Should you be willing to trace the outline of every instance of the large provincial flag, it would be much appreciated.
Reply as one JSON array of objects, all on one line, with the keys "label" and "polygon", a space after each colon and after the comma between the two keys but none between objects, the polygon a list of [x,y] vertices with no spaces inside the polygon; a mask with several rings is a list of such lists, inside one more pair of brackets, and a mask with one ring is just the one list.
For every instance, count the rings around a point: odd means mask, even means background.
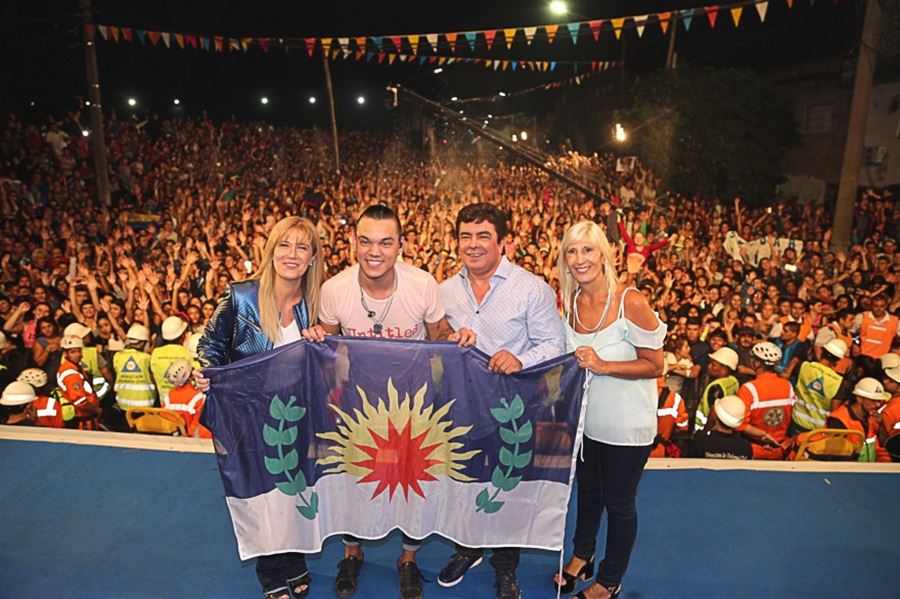
[{"label": "large provincial flag", "polygon": [[330,337],[324,344],[300,342],[223,367],[206,369],[212,385],[202,420],[213,431],[216,452],[241,559],[287,551],[318,552],[327,536],[343,533],[376,540],[397,527],[416,539],[438,534],[470,547],[512,546],[560,550],[583,417],[584,372],[571,356],[560,357],[508,377],[488,371],[488,357],[474,348],[462,349],[451,343]]}]

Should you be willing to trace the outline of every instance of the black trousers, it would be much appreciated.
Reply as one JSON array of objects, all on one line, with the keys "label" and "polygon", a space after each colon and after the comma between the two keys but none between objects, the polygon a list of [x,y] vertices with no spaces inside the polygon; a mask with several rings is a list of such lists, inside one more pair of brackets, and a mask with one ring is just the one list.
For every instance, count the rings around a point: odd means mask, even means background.
[{"label": "black trousers", "polygon": [[256,570],[257,576],[265,592],[269,592],[286,586],[288,579],[296,578],[308,572],[304,553],[281,553],[271,555],[259,556],[256,561]]},{"label": "black trousers", "polygon": [[616,446],[598,442],[584,437],[583,460],[578,461],[576,471],[578,484],[576,529],[574,536],[574,554],[586,560],[595,555],[598,534],[603,511],[607,511],[608,527],[605,554],[598,568],[597,581],[604,586],[615,586],[620,584],[628,565],[637,534],[637,516],[635,501],[638,485],[652,446]]},{"label": "black trousers", "polygon": [[[515,570],[519,564],[520,550],[518,547],[510,547],[506,548],[494,548],[492,552],[491,563],[496,571],[511,570]],[[483,555],[484,550],[481,548],[471,548],[456,544],[457,551],[462,555],[475,559]]]}]

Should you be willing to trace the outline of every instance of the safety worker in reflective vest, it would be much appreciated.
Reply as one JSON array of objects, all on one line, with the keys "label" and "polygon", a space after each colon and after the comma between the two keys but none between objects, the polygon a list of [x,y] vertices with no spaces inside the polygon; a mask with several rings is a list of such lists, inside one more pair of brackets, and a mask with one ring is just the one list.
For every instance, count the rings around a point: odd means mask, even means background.
[{"label": "safety worker in reflective vest", "polygon": [[795,397],[793,388],[790,382],[776,374],[775,367],[781,362],[782,356],[780,348],[772,342],[762,341],[754,345],[751,350],[751,364],[757,373],[756,378],[739,387],[738,395],[744,403],[747,409],[741,424],[735,428],[749,438],[752,444],[754,459],[779,460],[784,459],[784,450],[782,444],[787,440],[787,431],[791,418]]},{"label": "safety worker in reflective vest", "polygon": [[128,408],[143,407],[151,407],[156,404],[157,396],[156,389],[151,372],[151,355],[143,351],[150,340],[150,332],[144,325],[134,324],[126,332],[125,349],[116,353],[113,358],[114,367],[116,372],[116,381],[115,386],[116,400],[120,408],[126,412]]},{"label": "safety worker in reflective vest", "polygon": [[752,459],[753,455],[752,445],[744,436],[733,430],[742,423],[746,411],[746,407],[740,397],[730,395],[718,399],[713,406],[713,412],[714,416],[710,418],[712,428],[696,434],[687,452],[687,457],[698,458],[732,459],[745,460]]},{"label": "safety worker in reflective vest", "polygon": [[41,390],[46,388],[48,380],[47,374],[39,368],[28,368],[20,373],[17,380],[30,385],[35,389],[36,398],[34,404],[38,424],[43,427],[56,428],[66,428],[68,423],[72,421],[75,415],[75,408],[71,403],[61,398],[61,394],[55,389],[48,394],[42,394]]},{"label": "safety worker in reflective vest", "polygon": [[194,369],[199,370],[202,368],[198,357],[198,344],[203,335],[202,333],[192,333],[188,338],[186,344],[186,348],[191,358],[191,362]]},{"label": "safety worker in reflective vest", "polygon": [[868,462],[890,462],[890,457],[882,446],[878,436],[879,428],[882,416],[879,411],[884,408],[891,396],[877,379],[868,377],[858,380],[852,392],[853,400],[832,412],[826,422],[826,427],[839,429],[856,430],[862,432],[865,436],[865,443],[859,457],[859,461]]},{"label": "safety worker in reflective vest", "polygon": [[184,345],[186,339],[189,334],[188,323],[184,320],[177,316],[169,316],[163,321],[161,332],[164,344],[152,350],[151,355],[150,366],[159,395],[160,405],[166,405],[168,393],[173,386],[165,379],[165,372],[174,361],[182,358],[190,361],[191,357]]},{"label": "safety worker in reflective vest", "polygon": [[883,384],[885,391],[893,396],[888,402],[881,412],[881,423],[879,431],[879,439],[884,446],[889,437],[896,435],[900,435],[900,365],[886,369],[884,373]]},{"label": "safety worker in reflective vest", "polygon": [[663,375],[657,379],[658,403],[657,415],[658,421],[658,430],[650,457],[680,457],[680,451],[672,442],[672,435],[676,432],[686,432],[688,428],[688,416],[682,396],[678,393],[673,391],[665,384],[667,367],[665,360]]},{"label": "safety worker in reflective vest", "polygon": [[[814,351],[817,357],[820,358],[824,347],[827,343],[833,339],[841,339],[849,349],[853,343],[850,330],[853,325],[855,313],[847,309],[840,309],[835,313],[831,322],[827,325],[820,328],[816,336],[814,346]],[[833,370],[842,376],[846,375],[852,365],[852,360],[849,350],[842,359],[834,366]]]},{"label": "safety worker in reflective vest", "polygon": [[707,367],[709,375],[713,379],[709,382],[704,390],[696,411],[694,427],[695,433],[711,429],[713,423],[709,421],[710,413],[716,401],[722,397],[736,395],[740,385],[737,378],[733,374],[738,365],[739,357],[736,351],[728,347],[722,347],[709,355],[709,361]]},{"label": "safety worker in reflective vest", "polygon": [[74,336],[64,336],[59,344],[63,352],[63,357],[57,375],[57,385],[62,396],[75,407],[75,420],[78,424],[78,428],[85,430],[99,430],[99,418],[101,414],[101,409],[97,398],[93,391],[90,381],[90,376],[80,364],[84,344],[81,338]]},{"label": "safety worker in reflective vest", "polygon": [[854,324],[854,331],[858,331],[860,338],[860,353],[874,358],[879,358],[886,353],[890,352],[895,337],[900,335],[900,321],[897,316],[887,313],[886,309],[889,301],[886,295],[880,293],[872,299],[871,310],[858,315]]},{"label": "safety worker in reflective vest", "polygon": [[87,372],[91,377],[92,387],[96,396],[102,402],[112,388],[110,384],[113,380],[113,375],[107,360],[99,351],[97,347],[90,346],[88,339],[92,332],[90,328],[75,321],[64,328],[63,336],[75,336],[81,338],[85,345],[83,349],[81,362]]},{"label": "safety worker in reflective vest", "polygon": [[26,383],[18,381],[12,381],[4,388],[0,397],[0,404],[5,410],[7,414],[1,424],[20,426],[37,426],[36,412],[33,404],[36,397],[33,387]]},{"label": "safety worker in reflective vest", "polygon": [[169,366],[165,375],[167,379],[173,386],[168,395],[168,402],[162,407],[179,412],[185,421],[187,433],[189,437],[212,438],[211,432],[200,424],[199,417],[205,403],[205,395],[196,388],[192,383],[191,375],[193,370],[192,364],[187,359],[178,359]]},{"label": "safety worker in reflective vest", "polygon": [[805,361],[799,369],[796,388],[796,395],[791,424],[788,430],[788,436],[795,436],[816,429],[825,427],[826,420],[830,412],[838,407],[841,402],[838,396],[843,383],[843,377],[835,371],[835,367],[849,352],[849,348],[845,342],[838,338],[834,338],[823,347],[819,361]]}]

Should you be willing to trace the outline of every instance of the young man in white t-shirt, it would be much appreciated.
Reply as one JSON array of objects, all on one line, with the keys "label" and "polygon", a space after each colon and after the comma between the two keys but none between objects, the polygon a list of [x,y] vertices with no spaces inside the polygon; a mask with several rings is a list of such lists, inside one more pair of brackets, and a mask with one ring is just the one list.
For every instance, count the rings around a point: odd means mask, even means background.
[{"label": "young man in white t-shirt", "polygon": [[[395,212],[385,205],[377,204],[366,209],[358,219],[353,242],[358,262],[322,284],[318,320],[325,334],[397,339],[422,339],[458,341],[461,346],[475,345],[476,338],[472,330],[463,328],[455,333],[448,323],[436,281],[429,273],[397,260],[402,250],[400,222]],[[422,542],[403,535],[403,552],[398,563],[402,599],[417,599],[423,596],[421,577],[416,564],[416,553]],[[358,539],[345,535],[345,557],[339,564],[336,586],[337,597],[350,597],[357,589],[359,572],[364,558]]]}]

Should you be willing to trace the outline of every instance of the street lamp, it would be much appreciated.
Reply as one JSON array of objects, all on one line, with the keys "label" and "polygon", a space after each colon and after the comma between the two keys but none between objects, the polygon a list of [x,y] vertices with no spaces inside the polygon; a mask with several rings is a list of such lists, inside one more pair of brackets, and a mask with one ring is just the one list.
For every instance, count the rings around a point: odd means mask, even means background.
[{"label": "street lamp", "polygon": [[549,8],[552,13],[559,16],[563,16],[567,14],[568,8],[565,2],[561,0],[554,0],[549,4]]}]

